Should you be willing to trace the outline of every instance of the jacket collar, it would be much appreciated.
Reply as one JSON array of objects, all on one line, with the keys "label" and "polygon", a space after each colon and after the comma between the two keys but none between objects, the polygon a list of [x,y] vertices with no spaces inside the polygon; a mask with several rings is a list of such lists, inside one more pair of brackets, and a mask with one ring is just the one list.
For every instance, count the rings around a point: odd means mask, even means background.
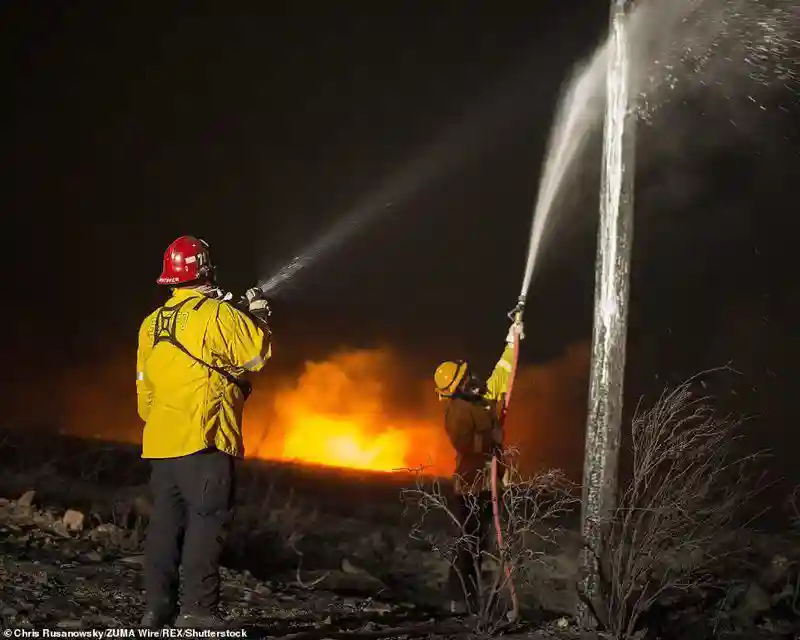
[{"label": "jacket collar", "polygon": [[195,297],[199,297],[207,295],[204,289],[196,287],[180,287],[172,290],[171,300],[176,301],[180,301]]}]

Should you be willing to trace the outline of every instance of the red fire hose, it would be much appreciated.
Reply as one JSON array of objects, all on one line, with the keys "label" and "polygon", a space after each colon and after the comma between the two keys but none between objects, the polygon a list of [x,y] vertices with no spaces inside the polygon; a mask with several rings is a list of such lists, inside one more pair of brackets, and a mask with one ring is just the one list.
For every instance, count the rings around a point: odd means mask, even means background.
[{"label": "red fire hose", "polygon": [[[512,608],[508,615],[508,619],[513,622],[519,618],[519,605],[516,590],[512,576],[512,571],[505,558],[505,546],[500,515],[499,484],[499,462],[497,452],[492,456],[491,469],[491,486],[493,517],[499,551],[504,568],[506,583],[511,600]],[[504,405],[500,417],[501,428],[504,426],[517,369],[520,339],[519,331],[515,331],[514,335],[512,368],[510,373]],[[509,314],[516,323],[521,323],[524,301],[520,300],[519,306]]]}]

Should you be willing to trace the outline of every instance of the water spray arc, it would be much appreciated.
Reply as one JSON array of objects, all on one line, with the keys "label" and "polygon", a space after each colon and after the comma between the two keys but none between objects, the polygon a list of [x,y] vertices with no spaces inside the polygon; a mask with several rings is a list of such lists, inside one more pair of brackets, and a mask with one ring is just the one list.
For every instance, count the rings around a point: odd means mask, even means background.
[{"label": "water spray arc", "polygon": [[519,300],[523,305],[529,290],[550,219],[559,195],[577,160],[581,155],[600,115],[598,96],[607,60],[607,46],[603,46],[584,67],[576,70],[560,101],[548,144],[546,158],[533,211],[532,223],[528,251]]},{"label": "water spray arc", "polygon": [[[780,92],[795,105],[800,92],[800,44],[796,0],[713,0],[631,1],[626,8],[626,44],[635,63],[628,79],[628,91],[639,119],[650,124],[663,106],[699,91],[714,93],[725,100],[720,108],[729,109],[734,93],[747,98],[748,108],[768,113],[768,107],[762,103],[765,91]],[[565,87],[558,105],[541,173],[533,214],[527,257],[520,295],[526,296],[539,267],[555,217],[559,198],[580,164],[588,142],[603,121],[606,90],[605,82],[614,44],[611,33],[586,62],[577,67]],[[741,134],[734,128],[731,135]],[[789,105],[780,105],[785,112]]]},{"label": "water spray arc", "polygon": [[297,276],[303,270],[340,248],[369,226],[374,225],[455,169],[527,116],[529,97],[524,93],[528,75],[527,71],[525,84],[515,75],[506,80],[485,100],[473,108],[407,162],[385,177],[376,187],[363,195],[329,228],[303,248],[297,254],[258,284],[266,294],[274,295]]},{"label": "water spray arc", "polygon": [[[272,268],[259,285],[265,293],[274,296],[285,286],[289,286],[300,273],[353,239],[362,229],[377,223],[394,209],[402,207],[435,182],[441,180],[483,149],[499,140],[517,127],[530,127],[530,111],[537,97],[531,90],[530,79],[535,64],[538,69],[540,55],[538,50],[535,55],[511,72],[488,91],[485,98],[465,111],[463,115],[421,150],[408,162],[398,167],[350,206],[338,220],[276,269]],[[591,125],[591,119],[579,119],[581,129]],[[576,98],[579,105],[587,97],[588,88]],[[577,151],[571,150],[566,156],[567,165],[575,156]],[[554,194],[558,189],[558,175],[552,177],[557,183],[550,191]],[[570,138],[572,129],[560,138]]]},{"label": "water spray arc", "polygon": [[[616,506],[618,461],[622,412],[626,342],[630,261],[633,226],[633,182],[635,155],[634,127],[636,115],[630,108],[630,50],[628,30],[628,11],[632,3],[628,0],[611,0],[610,48],[606,81],[607,95],[605,116],[596,271],[593,336],[590,375],[590,387],[583,475],[582,532],[586,546],[582,552],[583,574],[582,590],[587,602],[599,602],[599,580],[597,560],[602,543],[601,524]],[[585,623],[591,622],[586,607],[581,612]]]}]

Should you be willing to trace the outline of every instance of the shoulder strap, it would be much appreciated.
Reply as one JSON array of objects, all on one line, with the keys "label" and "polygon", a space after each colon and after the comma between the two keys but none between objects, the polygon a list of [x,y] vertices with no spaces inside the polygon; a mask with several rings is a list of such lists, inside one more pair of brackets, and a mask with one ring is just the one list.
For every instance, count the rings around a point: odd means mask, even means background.
[{"label": "shoulder strap", "polygon": [[[204,361],[193,354],[177,339],[177,321],[179,312],[191,298],[187,298],[176,305],[169,307],[162,307],[158,311],[155,321],[153,346],[165,342],[174,346],[196,362],[216,372],[222,376],[229,382],[240,388],[246,398],[251,394],[252,386],[248,381],[240,380],[227,371]],[[192,307],[196,312],[208,299],[204,296]]]}]

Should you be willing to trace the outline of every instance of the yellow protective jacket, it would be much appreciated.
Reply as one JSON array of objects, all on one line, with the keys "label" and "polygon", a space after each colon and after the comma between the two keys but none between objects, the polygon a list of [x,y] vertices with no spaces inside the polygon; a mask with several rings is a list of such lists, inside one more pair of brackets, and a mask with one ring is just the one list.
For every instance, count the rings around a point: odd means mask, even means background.
[{"label": "yellow protective jacket", "polygon": [[493,452],[502,446],[503,436],[499,418],[503,408],[513,366],[514,348],[512,344],[507,346],[486,383],[487,391],[483,396],[472,399],[457,397],[445,400],[445,427],[450,441],[456,452],[455,488],[458,493],[469,493],[489,490],[487,467],[490,463]]},{"label": "yellow protective jacket", "polygon": [[[243,456],[242,417],[246,393],[234,380],[246,382],[247,373],[260,371],[271,354],[271,334],[266,326],[228,303],[211,298],[191,288],[177,288],[166,304],[153,312],[142,323],[139,333],[137,359],[137,380],[138,412],[144,422],[142,458],[171,458],[185,456],[210,447],[238,457]],[[225,375],[198,362],[195,358],[224,371]],[[191,356],[174,345],[174,340],[183,346]]]}]

